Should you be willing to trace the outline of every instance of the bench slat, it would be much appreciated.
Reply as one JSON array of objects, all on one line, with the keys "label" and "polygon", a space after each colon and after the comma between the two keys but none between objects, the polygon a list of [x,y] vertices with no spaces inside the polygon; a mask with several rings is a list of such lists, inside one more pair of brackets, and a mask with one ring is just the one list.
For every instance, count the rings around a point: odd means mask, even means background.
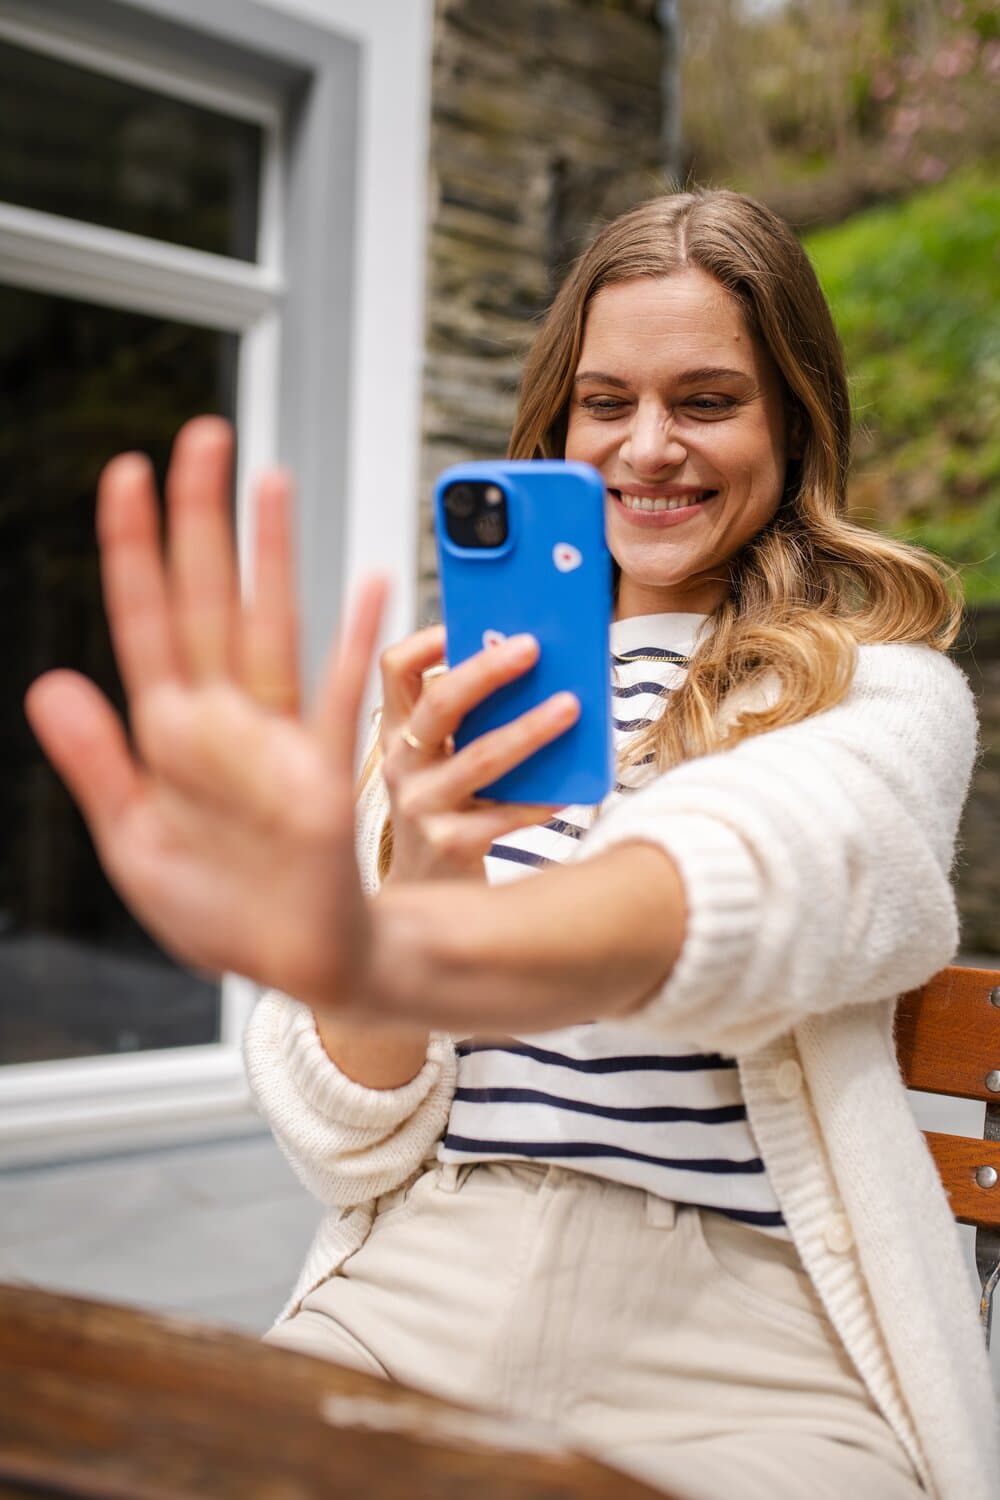
[{"label": "bench slat", "polygon": [[[985,1141],[926,1131],[925,1137],[956,1218],[961,1223],[1000,1229],[1000,1142]],[[982,1167],[993,1167],[998,1175],[997,1184],[991,1188],[980,1187],[976,1180],[976,1172]]]},{"label": "bench slat", "polygon": [[989,993],[1000,984],[1000,971],[954,967],[943,970],[919,990],[904,995],[898,1003],[896,1014],[896,1043],[901,1072],[909,1087],[925,1092],[950,1095],[992,1103],[1000,1102],[1000,1092],[989,1089],[984,1081],[993,1070],[1000,1074],[1000,1007],[990,1003]]}]

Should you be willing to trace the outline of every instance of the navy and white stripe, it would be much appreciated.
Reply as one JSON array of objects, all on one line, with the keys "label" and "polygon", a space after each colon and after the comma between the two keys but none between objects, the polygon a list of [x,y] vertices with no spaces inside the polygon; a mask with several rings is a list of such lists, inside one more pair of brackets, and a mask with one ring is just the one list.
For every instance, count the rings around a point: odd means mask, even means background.
[{"label": "navy and white stripe", "polygon": [[[664,1053],[659,1038],[632,1025],[594,1021],[543,1034],[466,1040],[458,1046],[458,1081],[447,1130],[437,1154],[444,1161],[523,1159],[562,1164],[672,1199],[709,1207],[775,1235],[788,1234],[749,1125],[734,1059],[680,1047]],[[705,616],[661,615],[619,621],[612,627],[612,684],[615,744],[618,754],[662,712],[666,696],[681,683],[694,636]],[[522,829],[493,845],[485,863],[490,883],[522,878],[571,857],[601,808],[567,806],[545,824]],[[623,772],[605,808],[655,774],[650,759]]]}]

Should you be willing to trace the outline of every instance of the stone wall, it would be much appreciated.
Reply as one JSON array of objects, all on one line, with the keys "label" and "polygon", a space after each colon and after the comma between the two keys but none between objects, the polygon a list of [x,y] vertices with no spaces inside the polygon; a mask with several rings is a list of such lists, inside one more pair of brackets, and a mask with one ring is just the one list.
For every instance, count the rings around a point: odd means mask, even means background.
[{"label": "stone wall", "polygon": [[960,832],[956,879],[961,921],[961,944],[963,953],[993,957],[990,966],[1000,966],[1000,606],[983,606],[972,612],[953,657],[967,674],[978,701],[981,729],[980,753]]},{"label": "stone wall", "polygon": [[432,480],[449,463],[504,455],[513,418],[520,362],[537,314],[547,305],[562,273],[598,223],[666,188],[662,159],[671,37],[665,37],[654,0],[438,0],[433,58],[426,356],[424,394],[419,607],[421,622],[437,617],[438,600],[430,508]]}]

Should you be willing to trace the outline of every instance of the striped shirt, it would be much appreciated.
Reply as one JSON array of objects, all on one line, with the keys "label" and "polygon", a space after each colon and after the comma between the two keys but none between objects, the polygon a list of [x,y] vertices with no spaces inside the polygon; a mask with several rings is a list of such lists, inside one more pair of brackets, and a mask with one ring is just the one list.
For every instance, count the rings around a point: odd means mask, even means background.
[{"label": "striped shirt", "polygon": [[[711,1208],[776,1236],[788,1234],[749,1124],[734,1059],[678,1046],[666,1053],[657,1034],[630,1023],[596,1021],[529,1035],[465,1039],[459,1043],[457,1088],[438,1156],[443,1162],[466,1163],[476,1160],[525,1159],[567,1166],[685,1203]],[[612,624],[612,707],[617,754],[663,710],[665,697],[682,682],[687,661],[706,615],[678,614],[635,617]],[[543,824],[524,828],[494,844],[485,862],[490,884],[521,878],[568,858],[601,809],[571,805]],[[605,808],[656,774],[648,762],[622,772]]]}]

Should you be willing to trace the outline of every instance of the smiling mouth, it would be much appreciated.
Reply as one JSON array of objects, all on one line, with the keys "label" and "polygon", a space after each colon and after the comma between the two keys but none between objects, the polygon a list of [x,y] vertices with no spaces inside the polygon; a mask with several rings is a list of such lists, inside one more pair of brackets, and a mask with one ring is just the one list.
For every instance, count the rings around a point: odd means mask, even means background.
[{"label": "smiling mouth", "polygon": [[614,489],[610,489],[612,496],[628,510],[644,512],[657,512],[691,508],[712,498],[719,492],[714,489],[694,491],[682,496],[658,497],[640,496]]}]

